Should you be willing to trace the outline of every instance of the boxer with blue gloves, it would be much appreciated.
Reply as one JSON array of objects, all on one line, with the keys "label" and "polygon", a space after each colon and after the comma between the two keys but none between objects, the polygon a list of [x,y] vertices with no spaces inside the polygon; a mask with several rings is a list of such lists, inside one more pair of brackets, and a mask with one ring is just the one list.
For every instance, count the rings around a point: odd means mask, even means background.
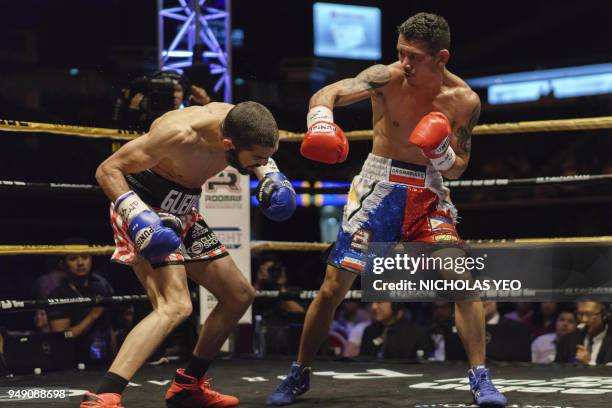
[{"label": "boxer with blue gloves", "polygon": [[[146,205],[135,192],[131,190],[123,194],[115,201],[115,210],[127,224],[130,237],[142,255],[150,261],[159,261],[180,247],[181,241],[179,234],[181,229],[173,229],[163,225],[160,216]],[[180,220],[176,216],[178,226],[180,227]]]},{"label": "boxer with blue gloves", "polygon": [[260,180],[256,190],[256,197],[260,204],[263,213],[272,220],[277,221],[284,221],[291,217],[295,210],[296,206],[296,195],[291,183],[284,174],[280,172],[274,160],[271,157],[266,165],[256,168],[254,172]]},{"label": "boxer with blue gloves", "polygon": [[248,174],[255,173],[260,180],[257,193],[263,213],[272,220],[284,221],[293,215],[296,205],[295,193],[290,182],[278,169],[271,157],[278,148],[278,127],[272,115],[263,105],[253,102],[244,102],[237,105],[214,103],[168,112],[154,122],[148,133],[129,142],[102,163],[96,173],[96,179],[113,204],[110,210],[116,248],[111,260],[132,266],[150,298],[154,310],[131,330],[97,391],[85,395],[82,407],[120,407],[121,395],[130,379],[169,333],[191,314],[192,305],[187,283],[187,277],[205,287],[217,298],[218,303],[204,323],[192,357],[186,368],[177,370],[175,378],[165,397],[167,407],[230,407],[238,404],[238,398],[213,391],[204,377],[212,360],[254,299],[254,290],[197,209],[204,182],[222,172]]}]

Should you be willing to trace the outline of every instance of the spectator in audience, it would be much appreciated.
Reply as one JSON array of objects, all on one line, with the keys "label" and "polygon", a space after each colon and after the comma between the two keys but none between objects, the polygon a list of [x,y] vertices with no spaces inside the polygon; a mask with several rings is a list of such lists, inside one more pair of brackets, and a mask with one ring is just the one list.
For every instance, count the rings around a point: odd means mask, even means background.
[{"label": "spectator in audience", "polygon": [[116,316],[113,326],[115,333],[116,338],[117,348],[119,348],[132,328],[134,324],[135,309],[133,305],[127,305],[120,308],[119,312]]},{"label": "spectator in audience", "polygon": [[39,333],[47,333],[51,332],[50,326],[48,320],[47,314],[45,309],[36,309],[31,316],[31,324],[26,327],[25,326],[25,330],[15,330],[4,328],[0,328],[5,335],[10,336],[26,336]]},{"label": "spectator in audience", "polygon": [[558,306],[557,302],[541,302],[539,305],[539,309],[534,312],[532,322],[531,333],[533,338],[549,333],[554,333],[556,329],[556,322],[558,314]]},{"label": "spectator in audience", "polygon": [[38,309],[34,311],[34,316],[33,320],[35,332],[40,333],[48,333],[51,331],[49,323],[47,314],[45,309]]},{"label": "spectator in audience", "polygon": [[[50,293],[60,285],[67,277],[65,257],[54,257],[49,260],[51,265],[50,270],[37,278],[34,283],[33,294],[35,298],[44,299],[49,298]],[[62,245],[78,245],[89,246],[89,241],[81,237],[70,237],[62,240]],[[103,277],[96,273],[93,276],[96,285],[109,286],[108,282]]]},{"label": "spectator in audience", "polygon": [[351,358],[359,355],[361,342],[365,328],[371,324],[370,312],[364,308],[362,303],[357,301],[344,301],[338,309],[336,317],[331,326],[331,332],[344,339],[344,346],[342,352],[342,356]]},{"label": "spectator in audience", "polygon": [[546,364],[554,362],[556,355],[556,347],[557,343],[562,336],[575,332],[577,324],[576,317],[573,311],[565,310],[558,314],[555,324],[555,332],[541,335],[534,340],[531,345],[532,361],[533,363]]},{"label": "spectator in audience", "polygon": [[4,327],[0,327],[0,377],[8,376],[10,372],[4,356],[4,341],[5,337],[20,336],[27,336],[38,333],[50,333],[50,327],[45,309],[36,309],[32,315],[32,325],[25,330],[8,330]]},{"label": "spectator in audience", "polygon": [[[291,338],[290,333],[290,326],[297,324],[302,324],[304,318],[305,310],[301,304],[295,300],[261,299],[261,301],[255,303],[253,307],[254,315],[262,315],[266,329],[266,334],[265,338],[267,351],[265,352],[272,354],[283,354],[287,352],[290,346],[289,342]],[[262,291],[269,290],[278,291],[282,293],[287,292],[292,290],[289,286],[285,267],[278,257],[273,254],[264,254],[259,260],[257,269],[255,273],[255,278],[254,289]]]},{"label": "spectator in audience", "polygon": [[612,333],[609,328],[608,321],[609,314],[607,306],[603,302],[589,301],[577,302],[577,315],[579,323],[578,330],[572,333],[566,334],[559,339],[557,346],[556,362],[569,363],[575,362],[590,365],[604,364],[612,362]]},{"label": "spectator in audience", "polygon": [[529,302],[513,302],[514,307],[514,311],[505,314],[504,317],[507,319],[516,321],[521,323],[525,326],[529,328],[533,327],[533,319],[534,315],[533,308],[533,304]]},{"label": "spectator in audience", "polygon": [[371,308],[374,322],[365,329],[361,344],[360,355],[380,358],[401,359],[414,359],[418,356],[417,351],[423,351],[423,358],[433,351],[433,343],[425,329],[403,318],[403,307],[402,303],[380,302],[373,302]]},{"label": "spectator in audience", "polygon": [[[83,360],[93,362],[110,360],[117,351],[116,338],[112,329],[111,318],[105,307],[100,306],[90,307],[85,307],[78,305],[68,305],[66,306],[55,306],[48,309],[49,324],[53,332],[70,331],[76,339],[77,357]],[[59,287],[50,293],[50,298],[66,298],[87,297],[94,298],[98,296],[108,297],[114,293],[111,286],[100,276],[92,272],[92,256],[87,254],[68,255],[63,258],[63,266],[67,272],[67,276],[62,282]]]},{"label": "spectator in audience", "polygon": [[61,258],[53,257],[52,259],[55,261],[49,270],[37,278],[35,280],[33,286],[33,294],[34,298],[47,299],[50,293],[60,285],[61,281],[66,278],[66,272],[62,265]]},{"label": "spectator in audience", "polygon": [[485,301],[483,303],[485,314],[486,328],[486,354],[488,359],[496,361],[530,361],[530,351],[531,337],[529,329],[523,324],[499,315],[496,301]]},{"label": "spectator in audience", "polygon": [[[290,289],[287,278],[286,269],[282,262],[272,254],[263,257],[260,261],[256,274],[255,284],[253,285],[256,290],[277,290],[281,292],[286,292]],[[284,300],[282,301],[274,301],[282,311],[289,313],[295,313],[304,314],[305,312],[304,308],[296,300]]]},{"label": "spectator in audience", "polygon": [[61,282],[66,276],[65,271],[58,266],[52,267],[52,269],[40,276],[34,281],[33,288],[33,294],[34,298],[44,299],[48,298],[50,293],[59,286]]}]

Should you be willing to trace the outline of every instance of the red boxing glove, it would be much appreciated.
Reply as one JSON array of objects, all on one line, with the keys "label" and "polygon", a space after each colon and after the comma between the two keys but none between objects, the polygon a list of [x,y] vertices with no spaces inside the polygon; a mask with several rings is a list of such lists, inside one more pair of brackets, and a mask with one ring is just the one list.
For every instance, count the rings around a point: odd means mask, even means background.
[{"label": "red boxing glove", "polygon": [[446,115],[440,112],[430,112],[421,119],[414,129],[409,137],[409,142],[419,146],[422,150],[424,155],[429,158],[434,168],[440,171],[444,171],[450,169],[453,165],[456,159],[455,151],[450,147],[451,129],[450,123]]},{"label": "red boxing glove", "polygon": [[349,149],[348,141],[342,129],[333,122],[333,117],[332,112],[329,108],[322,106],[316,106],[309,111],[307,119],[307,124],[308,130],[305,135],[300,150],[302,155],[311,160],[331,164],[339,163],[345,161],[347,157]]}]

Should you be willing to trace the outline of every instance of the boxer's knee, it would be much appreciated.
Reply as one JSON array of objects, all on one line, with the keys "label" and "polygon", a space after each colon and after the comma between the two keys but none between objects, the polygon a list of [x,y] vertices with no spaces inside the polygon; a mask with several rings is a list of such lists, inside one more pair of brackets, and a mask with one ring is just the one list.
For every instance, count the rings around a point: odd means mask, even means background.
[{"label": "boxer's knee", "polygon": [[[320,289],[318,297],[319,297],[320,303],[333,308],[337,307],[342,301],[346,294],[348,288],[346,283],[341,280],[337,278],[337,274],[330,274],[328,273]],[[351,273],[349,272],[338,272],[341,273]],[[350,287],[350,283],[348,286]]]},{"label": "boxer's knee", "polygon": [[254,288],[249,284],[242,284],[238,290],[236,297],[237,304],[242,308],[246,310],[253,302],[255,298],[255,294],[256,292]]},{"label": "boxer's knee", "polygon": [[241,314],[252,304],[255,298],[255,290],[250,284],[246,283],[240,283],[236,285],[235,289],[231,291],[225,299],[220,299],[220,302],[224,304],[227,307]]},{"label": "boxer's knee", "polygon": [[191,315],[193,308],[191,300],[188,296],[174,299],[168,299],[164,302],[159,302],[156,312],[162,316],[169,323],[171,327],[175,327],[179,325]]}]

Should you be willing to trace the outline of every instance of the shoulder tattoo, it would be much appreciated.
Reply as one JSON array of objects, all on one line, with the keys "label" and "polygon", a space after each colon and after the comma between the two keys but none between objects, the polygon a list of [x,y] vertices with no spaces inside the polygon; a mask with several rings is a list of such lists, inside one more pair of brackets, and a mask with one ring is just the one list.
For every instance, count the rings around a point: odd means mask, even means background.
[{"label": "shoulder tattoo", "polygon": [[471,138],[473,129],[478,122],[480,114],[481,108],[480,102],[478,103],[472,112],[468,124],[457,129],[456,135],[459,147],[469,155],[471,151]]},{"label": "shoulder tattoo", "polygon": [[365,83],[366,83],[370,90],[379,88],[387,84],[391,80],[391,75],[387,66],[382,64],[378,64],[368,68],[360,73],[356,78]]}]

